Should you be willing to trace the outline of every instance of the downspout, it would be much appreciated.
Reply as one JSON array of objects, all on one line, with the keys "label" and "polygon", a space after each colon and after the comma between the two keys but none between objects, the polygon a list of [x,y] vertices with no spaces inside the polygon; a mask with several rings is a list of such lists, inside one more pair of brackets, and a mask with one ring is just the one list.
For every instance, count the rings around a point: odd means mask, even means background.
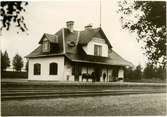
[{"label": "downspout", "polygon": [[65,54],[66,53],[65,40],[64,32],[64,28],[62,28],[62,32],[63,44],[63,53]]},{"label": "downspout", "polygon": [[[62,32],[63,44],[63,54],[65,54],[66,50],[65,43],[64,32],[64,28],[62,28]],[[66,76],[64,72],[65,72],[63,69],[63,77],[66,78],[67,78],[67,74]],[[64,58],[64,65],[65,63],[65,56]],[[64,67],[65,69],[65,64]]]},{"label": "downspout", "polygon": [[108,64],[107,67],[107,80],[109,83],[108,72]]},{"label": "downspout", "polygon": [[76,45],[78,45],[80,33],[80,31],[78,31],[77,36]]}]

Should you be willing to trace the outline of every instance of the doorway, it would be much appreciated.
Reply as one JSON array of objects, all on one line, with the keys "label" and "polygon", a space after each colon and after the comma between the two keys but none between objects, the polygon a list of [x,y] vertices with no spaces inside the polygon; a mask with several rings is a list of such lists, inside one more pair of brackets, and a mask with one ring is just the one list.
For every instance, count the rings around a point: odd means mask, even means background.
[{"label": "doorway", "polygon": [[100,82],[100,78],[102,74],[102,70],[101,70],[100,66],[96,66],[95,69],[95,82]]}]

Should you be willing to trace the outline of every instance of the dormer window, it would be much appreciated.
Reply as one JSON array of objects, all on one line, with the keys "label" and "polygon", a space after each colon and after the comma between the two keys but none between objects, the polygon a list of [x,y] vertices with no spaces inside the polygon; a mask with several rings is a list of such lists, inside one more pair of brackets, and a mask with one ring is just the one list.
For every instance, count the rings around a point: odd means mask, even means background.
[{"label": "dormer window", "polygon": [[43,52],[49,52],[50,50],[50,46],[48,41],[44,41],[43,44]]},{"label": "dormer window", "polygon": [[97,56],[102,56],[102,46],[100,45],[94,45],[94,55]]}]

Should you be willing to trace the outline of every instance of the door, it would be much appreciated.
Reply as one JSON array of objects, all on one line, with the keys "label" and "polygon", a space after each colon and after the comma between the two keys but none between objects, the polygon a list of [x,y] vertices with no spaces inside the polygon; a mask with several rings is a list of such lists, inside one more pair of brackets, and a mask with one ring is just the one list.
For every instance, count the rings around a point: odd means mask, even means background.
[{"label": "door", "polygon": [[102,73],[102,71],[100,67],[101,66],[97,66],[95,69],[95,80],[96,82],[100,82],[100,78]]},{"label": "door", "polygon": [[118,77],[118,70],[119,69],[115,68],[114,67],[112,75],[113,79],[113,81],[116,81]]},{"label": "door", "polygon": [[75,77],[75,79],[74,77],[75,81],[79,81],[79,75],[81,75],[81,65],[79,64],[74,64],[72,69],[74,69],[72,71]]}]

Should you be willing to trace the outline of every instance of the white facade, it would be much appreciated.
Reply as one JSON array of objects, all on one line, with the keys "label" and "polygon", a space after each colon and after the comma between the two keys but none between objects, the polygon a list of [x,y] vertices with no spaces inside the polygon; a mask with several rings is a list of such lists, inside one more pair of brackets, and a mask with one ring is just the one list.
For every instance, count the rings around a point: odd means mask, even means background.
[{"label": "white facade", "polygon": [[[47,80],[64,81],[75,81],[74,75],[72,75],[72,65],[70,63],[64,64],[65,60],[66,59],[62,56],[56,56],[58,57],[37,58],[29,59],[29,65],[28,80]],[[112,74],[113,70],[112,68],[108,68],[108,69],[105,67],[101,69],[102,71],[101,78],[100,76],[100,81],[104,81],[103,78],[103,74],[105,73],[106,75],[105,82],[108,82],[113,80]],[[50,75],[49,72],[49,64],[55,62],[53,63],[57,63],[58,67],[57,70],[57,75]],[[81,74],[86,73],[90,74],[95,71],[94,67],[92,66],[82,66],[81,70]],[[34,75],[34,64],[36,64],[37,63],[41,65],[41,70],[40,75]],[[118,71],[118,78],[124,78],[124,71],[121,67]],[[79,76],[79,81],[82,81],[82,75]],[[83,79],[83,81],[86,81],[86,79]],[[92,79],[89,79],[89,81],[92,81]]]},{"label": "white facade", "polygon": [[[66,77],[64,77],[64,71],[65,73],[64,64],[64,57],[60,56],[59,57],[57,56],[58,57],[54,57],[40,58],[35,58],[31,59],[30,57],[29,62],[29,69],[28,76],[28,80],[58,80],[56,81],[66,80]],[[57,68],[58,72],[57,70],[57,75],[50,75],[49,72],[49,64],[53,62],[56,63],[57,63],[58,67]],[[34,75],[34,64],[35,64],[37,63],[41,64],[41,70],[40,75]]]},{"label": "white facade", "polygon": [[104,57],[108,57],[108,47],[104,39],[97,38],[93,38],[86,46],[83,46],[83,50],[87,53],[86,54],[90,55],[94,55],[94,46],[97,45],[98,45],[102,46],[102,56]]}]

